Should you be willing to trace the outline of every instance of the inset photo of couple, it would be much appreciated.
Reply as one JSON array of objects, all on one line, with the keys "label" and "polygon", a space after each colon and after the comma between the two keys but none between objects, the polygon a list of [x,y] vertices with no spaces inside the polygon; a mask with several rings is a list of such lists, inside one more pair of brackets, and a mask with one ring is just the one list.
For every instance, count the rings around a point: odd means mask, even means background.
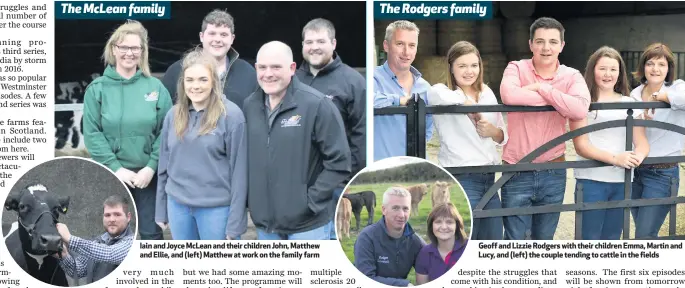
[{"label": "inset photo of couple", "polygon": [[378,282],[393,286],[403,286],[420,285],[432,281],[447,273],[459,260],[467,247],[473,229],[471,213],[467,197],[461,185],[445,170],[423,159],[412,157],[392,157],[374,163],[352,179],[338,203],[336,220],[337,234],[342,250],[353,265],[363,274]]}]

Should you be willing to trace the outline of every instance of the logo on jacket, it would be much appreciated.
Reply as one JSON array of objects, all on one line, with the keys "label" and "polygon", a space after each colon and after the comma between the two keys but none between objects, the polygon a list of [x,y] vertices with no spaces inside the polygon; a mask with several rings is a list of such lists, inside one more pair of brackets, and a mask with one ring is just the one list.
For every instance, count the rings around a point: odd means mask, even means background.
[{"label": "logo on jacket", "polygon": [[156,91],[154,91],[150,93],[144,95],[145,99],[145,101],[157,101],[158,99],[158,92]]},{"label": "logo on jacket", "polygon": [[290,118],[281,120],[281,127],[297,127],[301,126],[300,121],[302,117],[300,115],[296,115],[291,117]]},{"label": "logo on jacket", "polygon": [[333,100],[334,98],[334,96],[332,95],[325,95],[326,98]]},{"label": "logo on jacket", "polygon": [[378,263],[382,263],[389,264],[389,260],[388,256],[378,256],[378,260],[377,261]]}]

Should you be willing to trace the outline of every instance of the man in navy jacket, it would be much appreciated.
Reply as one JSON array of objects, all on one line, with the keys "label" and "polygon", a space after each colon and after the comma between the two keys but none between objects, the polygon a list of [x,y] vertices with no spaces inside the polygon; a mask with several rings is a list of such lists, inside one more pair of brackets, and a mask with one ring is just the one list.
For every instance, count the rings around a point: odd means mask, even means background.
[{"label": "man in navy jacket", "polygon": [[[348,142],[351,150],[352,162],[352,170],[350,175],[334,192],[334,205],[336,205],[348,180],[362,170],[366,165],[366,80],[360,73],[343,63],[341,58],[335,51],[336,43],[334,26],[329,20],[318,18],[307,23],[302,30],[303,42],[302,52],[304,61],[296,73],[299,80],[325,94],[336,106],[340,113],[344,123]],[[331,239],[336,239],[333,217],[327,226],[330,232]]]},{"label": "man in navy jacket", "polygon": [[246,119],[248,150],[248,206],[260,240],[329,240],[329,234],[326,225],[334,211],[333,192],[350,174],[351,157],[341,116],[333,104],[320,92],[302,83],[294,76],[296,65],[293,61],[292,51],[285,43],[274,41],[262,46],[257,55],[256,67],[260,89],[248,97],[243,106]]},{"label": "man in navy jacket", "polygon": [[392,187],[387,189],[383,196],[382,212],[383,216],[379,221],[364,228],[360,233],[354,245],[354,265],[361,272],[375,281],[392,286],[401,287],[412,286],[410,281],[406,279],[411,269],[415,265],[416,259],[422,247],[426,245],[423,239],[416,234],[408,222],[411,211],[411,195],[405,188]]}]

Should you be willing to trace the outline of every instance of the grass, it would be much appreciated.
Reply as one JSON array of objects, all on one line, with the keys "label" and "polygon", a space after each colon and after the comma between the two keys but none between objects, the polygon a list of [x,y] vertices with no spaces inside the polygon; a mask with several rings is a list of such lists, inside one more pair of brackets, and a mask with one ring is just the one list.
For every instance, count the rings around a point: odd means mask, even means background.
[{"label": "grass", "polygon": [[[419,205],[419,212],[418,216],[410,216],[409,223],[418,235],[423,238],[426,243],[431,243],[427,236],[427,217],[431,210],[431,191],[423,197]],[[374,211],[374,222],[380,221],[382,214],[382,208],[381,210],[383,192],[388,188],[394,186],[410,186],[420,183],[379,183],[375,184],[350,185],[350,193],[370,190],[376,193],[377,204]],[[450,198],[463,218],[467,235],[469,235],[471,227],[471,215],[470,208],[466,199],[466,196],[460,186],[454,182],[450,187]],[[353,214],[350,223],[350,238],[344,238],[340,241],[342,248],[350,262],[354,264],[354,244],[359,233],[356,229],[356,221]],[[360,231],[361,230],[366,226],[368,219],[368,214],[364,207],[361,213]],[[415,284],[415,274],[413,268],[409,274],[407,279]]]}]

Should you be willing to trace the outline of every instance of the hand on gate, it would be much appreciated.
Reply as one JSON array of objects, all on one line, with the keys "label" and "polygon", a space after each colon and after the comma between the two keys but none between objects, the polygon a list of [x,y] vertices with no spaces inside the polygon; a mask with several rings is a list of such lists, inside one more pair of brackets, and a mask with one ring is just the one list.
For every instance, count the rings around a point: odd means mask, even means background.
[{"label": "hand on gate", "polygon": [[641,153],[634,153],[638,161],[638,165],[637,163],[636,167],[640,165],[641,165],[641,164],[644,160],[646,157],[646,155],[642,155]]},{"label": "hand on gate", "polygon": [[644,109],[643,113],[641,114],[641,118],[645,120],[653,120],[654,112],[654,108],[652,108],[650,112],[650,109]]},{"label": "hand on gate", "polygon": [[627,151],[614,156],[612,165],[626,169],[630,169],[639,166],[644,158],[631,151]]},{"label": "hand on gate", "polygon": [[652,96],[654,97],[654,100],[663,102],[671,104],[670,103],[670,101],[668,97],[668,93],[667,91],[663,91],[658,93],[653,93],[657,95]]}]

